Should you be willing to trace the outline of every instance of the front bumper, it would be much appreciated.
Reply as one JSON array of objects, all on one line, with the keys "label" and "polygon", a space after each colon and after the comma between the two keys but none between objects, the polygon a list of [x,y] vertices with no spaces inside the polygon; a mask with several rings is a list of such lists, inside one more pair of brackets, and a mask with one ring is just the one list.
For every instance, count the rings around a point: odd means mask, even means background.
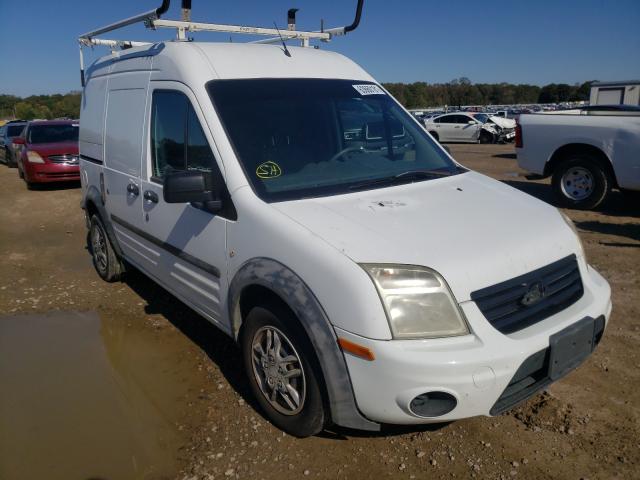
[{"label": "front bumper", "polygon": [[80,177],[79,164],[57,164],[49,163],[39,164],[23,161],[24,171],[26,179],[30,182],[35,183],[43,183],[67,181],[79,181]]},{"label": "front bumper", "polygon": [[[475,416],[496,414],[510,407],[552,382],[545,381],[526,391],[527,395],[505,399],[507,387],[512,388],[514,377],[520,368],[535,354],[549,348],[551,336],[588,317],[595,319],[602,317],[607,323],[611,311],[610,288],[606,280],[593,269],[582,263],[581,270],[585,294],[575,303],[564,310],[525,329],[506,335],[495,330],[484,317],[474,302],[468,301],[461,304],[473,333],[465,336],[439,339],[382,341],[369,339],[336,328],[338,336],[367,347],[375,353],[375,361],[368,361],[345,353],[345,355],[358,407],[367,418],[376,422],[392,424],[416,424],[442,422]],[[448,413],[435,417],[419,416],[411,411],[410,404],[415,397],[427,392],[444,392],[456,398],[456,406]]]}]

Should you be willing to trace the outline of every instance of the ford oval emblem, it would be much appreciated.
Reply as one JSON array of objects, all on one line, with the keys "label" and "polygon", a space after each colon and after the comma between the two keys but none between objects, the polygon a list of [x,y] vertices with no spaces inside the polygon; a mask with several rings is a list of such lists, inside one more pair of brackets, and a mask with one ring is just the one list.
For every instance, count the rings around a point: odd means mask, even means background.
[{"label": "ford oval emblem", "polygon": [[527,291],[521,300],[521,304],[528,307],[536,304],[544,298],[545,292],[544,286],[542,282],[539,281],[529,285]]}]

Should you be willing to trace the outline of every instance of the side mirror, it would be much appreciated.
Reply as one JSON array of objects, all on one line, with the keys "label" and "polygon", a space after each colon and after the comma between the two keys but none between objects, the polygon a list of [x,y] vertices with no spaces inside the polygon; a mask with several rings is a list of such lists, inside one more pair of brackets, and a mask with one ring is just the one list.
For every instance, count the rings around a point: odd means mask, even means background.
[{"label": "side mirror", "polygon": [[191,171],[181,171],[167,174],[164,178],[163,185],[163,198],[166,203],[194,203],[199,204],[207,210],[212,211],[216,211],[222,209],[222,203],[215,195],[212,175],[207,172],[193,170]]},{"label": "side mirror", "polygon": [[25,141],[24,137],[17,137],[13,138],[12,142],[17,145],[25,145],[26,142]]},{"label": "side mirror", "polygon": [[470,125],[475,125],[477,122],[474,120],[469,120],[467,123]]}]

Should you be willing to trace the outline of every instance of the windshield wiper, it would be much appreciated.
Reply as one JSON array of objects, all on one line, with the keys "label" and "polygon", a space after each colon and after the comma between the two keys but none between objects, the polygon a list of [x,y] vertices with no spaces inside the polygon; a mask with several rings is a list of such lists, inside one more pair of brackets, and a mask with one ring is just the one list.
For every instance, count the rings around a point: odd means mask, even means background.
[{"label": "windshield wiper", "polygon": [[393,184],[397,182],[415,179],[430,179],[451,176],[452,172],[449,170],[411,170],[391,176],[361,182],[348,187],[349,190],[356,190],[368,188],[368,187],[383,184]]}]

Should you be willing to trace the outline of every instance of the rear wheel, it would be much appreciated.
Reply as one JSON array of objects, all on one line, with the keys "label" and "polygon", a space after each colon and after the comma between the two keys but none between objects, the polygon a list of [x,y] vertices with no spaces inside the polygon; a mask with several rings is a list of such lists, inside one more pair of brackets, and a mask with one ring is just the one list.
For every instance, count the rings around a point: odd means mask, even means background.
[{"label": "rear wheel", "polygon": [[565,207],[587,210],[595,208],[605,200],[612,187],[612,180],[607,172],[595,158],[587,154],[580,154],[569,157],[555,168],[552,179],[552,184],[555,196],[560,204]]},{"label": "rear wheel", "polygon": [[93,215],[91,219],[89,235],[89,249],[92,255],[93,263],[96,270],[102,279],[108,282],[113,282],[119,280],[123,272],[122,265],[116,254],[106,233],[103,223],[97,215]]},{"label": "rear wheel", "polygon": [[245,370],[253,394],[267,416],[272,423],[289,434],[299,437],[306,437],[319,433],[324,427],[326,419],[323,398],[321,391],[321,376],[314,350],[304,331],[292,313],[279,304],[252,307],[244,322],[241,340]]}]

